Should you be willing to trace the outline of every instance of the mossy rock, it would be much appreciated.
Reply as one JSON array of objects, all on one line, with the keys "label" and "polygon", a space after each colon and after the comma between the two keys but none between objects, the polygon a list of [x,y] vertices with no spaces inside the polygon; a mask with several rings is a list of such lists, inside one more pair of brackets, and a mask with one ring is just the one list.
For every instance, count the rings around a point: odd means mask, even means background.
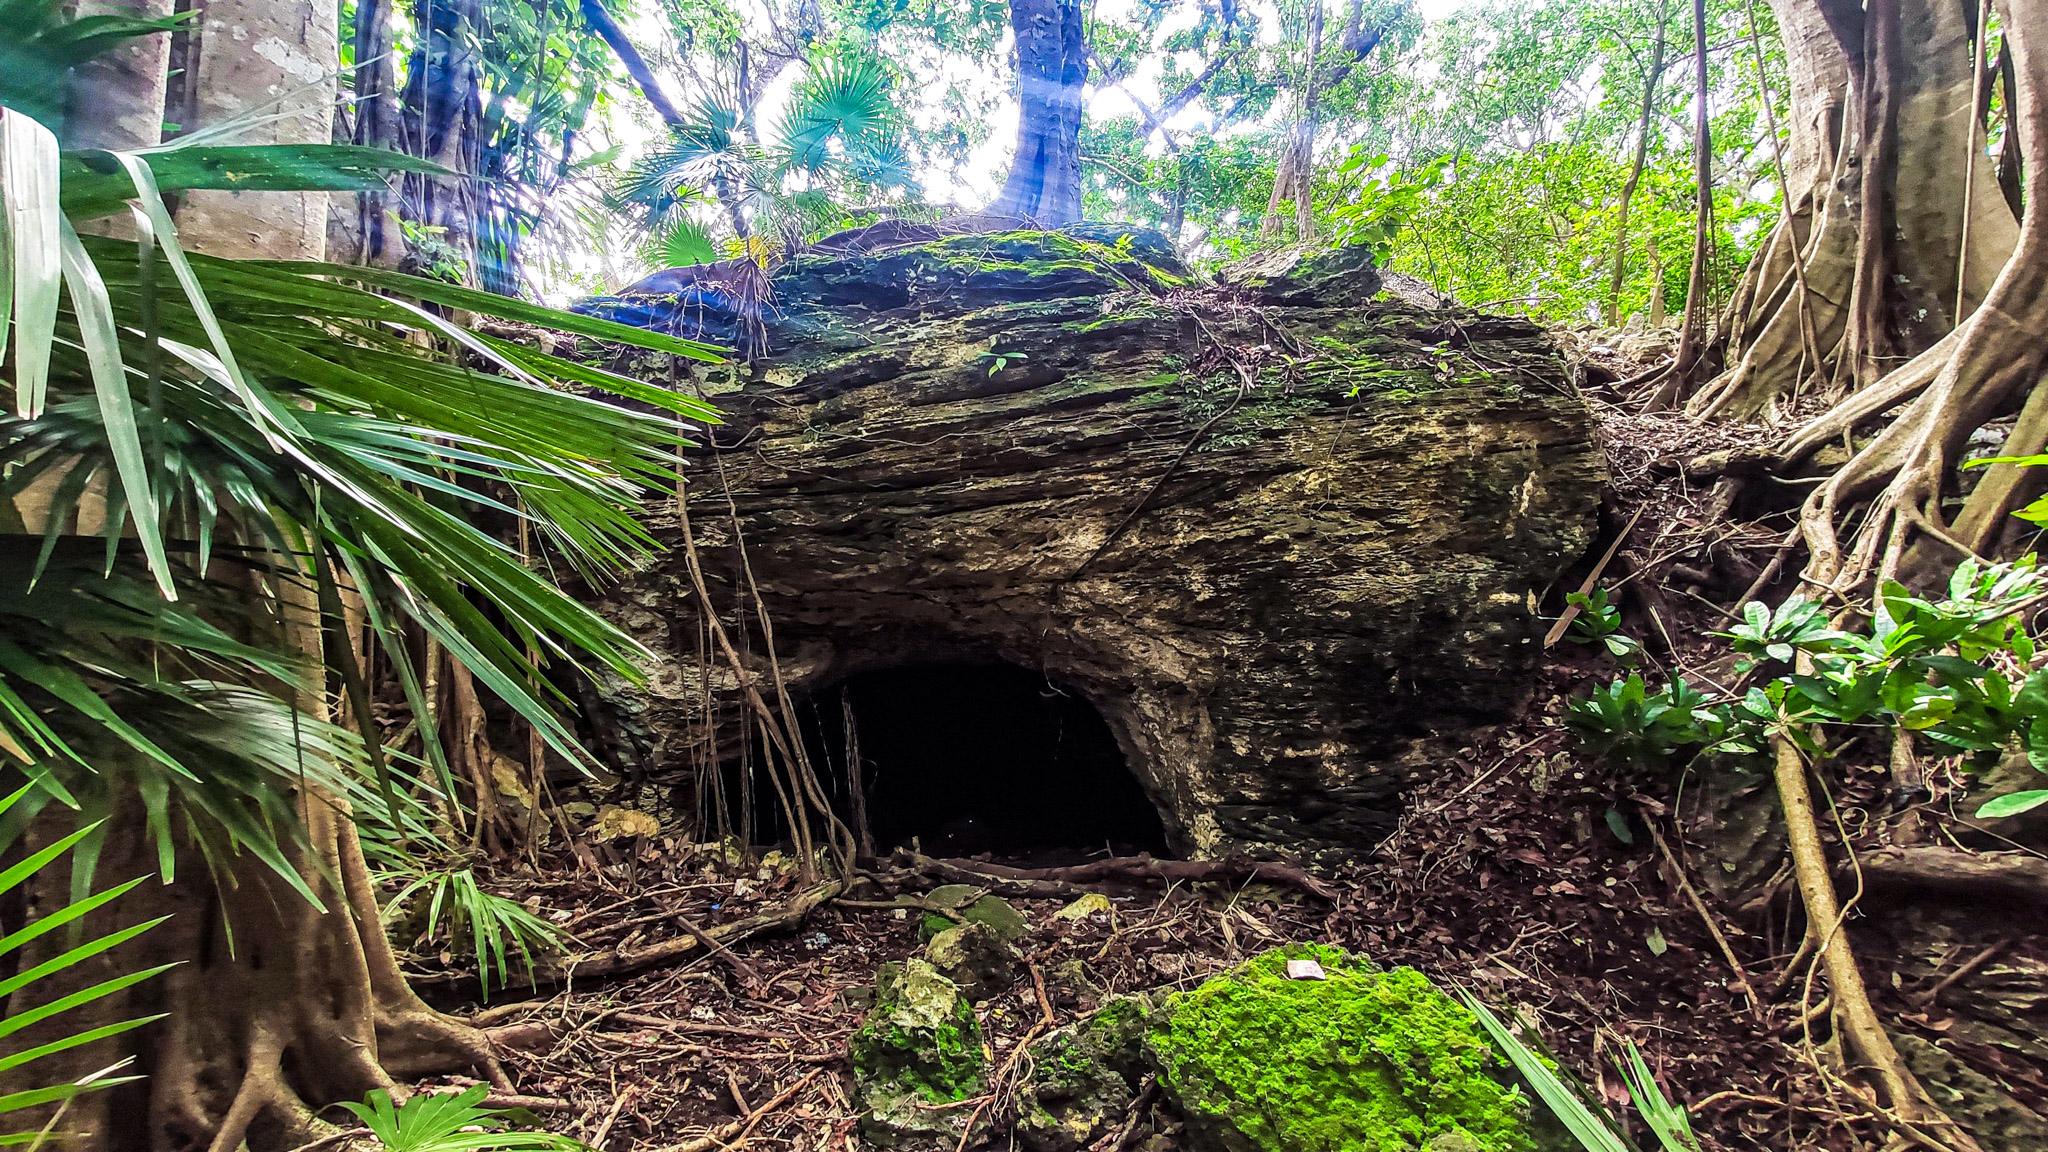
[{"label": "mossy rock", "polygon": [[849,1043],[863,1138],[876,1146],[917,1151],[956,1148],[973,1108],[933,1108],[964,1101],[987,1090],[989,1068],[977,1017],[958,987],[923,960],[914,959],[885,965],[878,971],[875,1004]]},{"label": "mossy rock", "polygon": [[[1188,1121],[1187,1138],[1196,1152],[1413,1152],[1451,1148],[1491,1152],[1534,1152],[1527,1098],[1506,1083],[1506,1072],[1473,1016],[1412,968],[1380,969],[1331,946],[1292,945],[1273,950],[1166,1002],[1147,1033],[1146,1046],[1163,1090]],[[1314,959],[1326,975],[1322,980],[1291,980],[1285,971],[1288,959]]]},{"label": "mossy rock", "polygon": [[1075,1152],[1109,1131],[1120,1121],[1136,1094],[1145,1069],[1144,1042],[1157,1006],[1150,998],[1123,996],[1110,999],[1084,1020],[1051,1032],[1033,1047],[1031,1072],[1018,1090],[1017,1139],[1031,1152]]},{"label": "mossy rock", "polygon": [[1219,279],[1265,303],[1289,304],[1312,301],[1324,304],[1364,304],[1378,293],[1383,282],[1369,249],[1362,247],[1323,247],[1311,245],[1269,250],[1230,264],[1219,271]]},{"label": "mossy rock", "polygon": [[[928,942],[954,926],[956,922],[979,923],[989,927],[1004,943],[1014,943],[1030,933],[1031,925],[1021,912],[1004,899],[966,885],[945,885],[931,891],[926,898],[929,902],[950,912],[952,917],[926,911],[921,924],[921,935]],[[962,892],[970,894],[963,899]]]},{"label": "mossy rock", "polygon": [[1022,954],[987,924],[971,920],[949,927],[932,937],[926,949],[926,958],[935,969],[955,983],[969,999],[979,1001],[997,994],[1014,984],[1023,966]]}]

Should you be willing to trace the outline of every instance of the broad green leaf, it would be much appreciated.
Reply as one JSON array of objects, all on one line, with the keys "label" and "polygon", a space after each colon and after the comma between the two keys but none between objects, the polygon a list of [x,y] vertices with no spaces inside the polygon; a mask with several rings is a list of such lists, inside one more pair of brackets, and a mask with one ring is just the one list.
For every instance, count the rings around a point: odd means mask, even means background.
[{"label": "broad green leaf", "polygon": [[2048,789],[2015,792],[1994,799],[1981,806],[1976,813],[1978,819],[1998,819],[2018,815],[2048,804]]},{"label": "broad green leaf", "polygon": [[[15,415],[35,419],[45,406],[62,275],[61,234],[66,225],[58,208],[58,149],[54,135],[43,125],[15,110],[0,107],[0,192],[4,192],[9,254],[11,258],[9,293],[13,304],[15,364]],[[7,331],[4,319],[0,319],[0,354],[7,348]]]}]

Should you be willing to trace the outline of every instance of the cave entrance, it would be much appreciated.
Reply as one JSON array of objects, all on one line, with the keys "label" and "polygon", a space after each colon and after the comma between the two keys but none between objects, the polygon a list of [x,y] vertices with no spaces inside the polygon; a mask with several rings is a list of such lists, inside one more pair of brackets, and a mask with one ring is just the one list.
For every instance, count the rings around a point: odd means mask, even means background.
[{"label": "cave entrance", "polygon": [[[1072,862],[1094,854],[1165,853],[1167,844],[1160,816],[1133,774],[1105,719],[1084,697],[1020,666],[986,662],[900,666],[856,673],[815,694],[805,716],[806,739],[821,772],[829,771],[847,815],[854,815],[852,781],[861,784],[864,813],[876,848],[884,852],[917,841],[929,855],[962,856],[985,854],[1044,863]],[[848,743],[858,751],[857,772],[849,770]]]}]

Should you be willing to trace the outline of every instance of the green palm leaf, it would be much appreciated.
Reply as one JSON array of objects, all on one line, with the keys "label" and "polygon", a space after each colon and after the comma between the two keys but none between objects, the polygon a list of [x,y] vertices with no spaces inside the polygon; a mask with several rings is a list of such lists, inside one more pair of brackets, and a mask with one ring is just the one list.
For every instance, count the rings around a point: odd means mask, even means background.
[{"label": "green palm leaf", "polygon": [[[6,1018],[0,1021],[0,1073],[18,1083],[18,1072],[50,1057],[129,1032],[162,1018],[149,1015],[60,1032],[53,1037],[27,1047],[7,1044],[6,1039],[37,1025],[44,1025],[170,969],[168,964],[125,973],[44,1001],[29,1003],[40,982],[107,954],[168,919],[161,917],[85,938],[64,951],[19,970],[0,983],[0,1001],[7,1004]],[[80,925],[86,915],[106,908],[141,881],[132,880],[104,892],[88,895],[30,921],[0,938],[0,958],[11,958],[25,945],[63,927]],[[53,1104],[61,1105],[77,1096],[129,1081],[135,1077],[96,1074],[77,1081],[21,1088],[0,1096],[0,1115]],[[95,836],[101,825],[94,821],[33,852],[0,875],[0,892],[5,892],[54,867]],[[0,825],[19,827],[9,817],[36,803],[42,794],[38,785],[29,783],[0,798]],[[0,1134],[0,1146],[34,1142],[41,1133],[29,1131]],[[61,1118],[61,1110],[43,1129],[52,1129]]]}]

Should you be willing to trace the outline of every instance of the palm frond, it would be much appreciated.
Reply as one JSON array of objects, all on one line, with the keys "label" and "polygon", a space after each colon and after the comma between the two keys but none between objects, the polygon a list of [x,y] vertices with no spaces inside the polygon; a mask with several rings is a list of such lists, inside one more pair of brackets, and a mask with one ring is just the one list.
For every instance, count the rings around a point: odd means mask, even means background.
[{"label": "palm frond", "polygon": [[[0,1095],[0,1115],[56,1104],[57,1110],[41,1130],[0,1134],[0,1145],[41,1142],[54,1135],[70,1099],[137,1079],[121,1073],[126,1062],[74,1081],[36,1086],[28,1069],[47,1058],[140,1028],[163,1017],[148,1015],[67,1030],[63,1025],[66,1016],[169,970],[169,964],[127,971],[66,993],[39,999],[46,981],[80,965],[91,963],[156,927],[168,917],[146,920],[86,938],[85,917],[110,906],[142,882],[135,878],[95,893],[83,891],[65,905],[39,915],[0,938],[0,956],[14,972],[0,983],[0,1001],[9,1005],[5,1020],[0,1020],[0,1073],[11,1084],[31,1084]],[[1,895],[84,851],[102,831],[96,821],[35,850],[0,873]],[[48,958],[29,965],[16,957],[24,947],[62,928],[72,932],[75,943]],[[37,785],[29,782],[0,798],[0,820],[16,815],[43,795]],[[48,1038],[24,1047],[12,1037],[37,1025]]]},{"label": "palm frond", "polygon": [[0,27],[8,30],[0,40],[0,104],[17,110],[45,124],[61,124],[67,91],[66,78],[72,69],[134,38],[176,30],[190,19],[190,12],[160,18],[108,13],[73,19],[67,15],[63,0],[0,0]]},{"label": "palm frond", "polygon": [[677,214],[658,231],[642,253],[649,263],[661,268],[671,268],[710,263],[718,259],[716,246],[707,230],[687,215]]},{"label": "palm frond", "polygon": [[513,1128],[513,1113],[484,1105],[489,1086],[475,1085],[458,1094],[419,1092],[400,1106],[384,1089],[373,1090],[362,1103],[344,1102],[342,1106],[350,1111],[387,1152],[587,1152],[583,1145],[569,1136]]},{"label": "palm frond", "polygon": [[898,131],[902,119],[890,93],[890,75],[886,63],[876,56],[861,54],[829,57],[813,63],[795,90],[775,134],[793,169],[815,172],[824,171],[832,162],[835,143],[850,150],[860,142],[892,138]]},{"label": "palm frond", "polygon": [[[14,415],[0,419],[0,493],[20,530],[0,543],[0,613],[24,624],[0,634],[0,744],[61,794],[114,777],[158,791],[151,824],[163,844],[174,807],[221,829],[220,850],[259,850],[291,881],[304,883],[277,855],[278,829],[293,826],[267,773],[312,762],[336,789],[361,762],[364,744],[306,724],[284,703],[235,684],[304,681],[294,663],[244,640],[294,596],[347,583],[360,593],[368,626],[406,690],[433,766],[454,793],[405,630],[423,631],[571,761],[588,762],[557,713],[569,701],[527,658],[634,678],[641,651],[621,630],[565,594],[506,541],[522,520],[554,559],[596,578],[647,557],[654,543],[637,519],[641,494],[671,483],[678,443],[716,415],[702,403],[497,334],[482,335],[445,320],[441,308],[615,341],[690,359],[715,359],[706,346],[386,270],[320,264],[220,260],[183,252],[155,181],[159,164],[181,181],[234,174],[150,152],[107,155],[128,180],[144,244],[77,235],[57,215],[64,297],[0,269],[0,284],[42,293],[16,328],[16,360],[47,358],[41,396],[21,372],[1,383]],[[6,183],[10,217],[44,219],[62,202],[61,165],[19,112],[5,112],[9,142],[32,141],[37,179]],[[238,602],[223,604],[205,575],[223,557],[250,581]],[[230,730],[248,743],[223,771],[210,740]],[[317,171],[323,148],[307,145],[300,159]],[[370,765],[388,794],[383,756]],[[105,557],[94,570],[90,533]]]},{"label": "palm frond", "polygon": [[1460,990],[1460,999],[1477,1018],[1500,1052],[1575,1140],[1588,1152],[1632,1152],[1629,1144],[1562,1079],[1554,1067],[1510,1030],[1489,1007],[1468,992]]},{"label": "palm frond", "polygon": [[671,127],[668,135],[634,162],[608,195],[614,206],[661,210],[680,197],[703,194],[719,176],[744,168],[753,162],[752,147],[741,133],[742,116],[736,109],[711,99],[695,104],[685,113],[686,123]]}]

